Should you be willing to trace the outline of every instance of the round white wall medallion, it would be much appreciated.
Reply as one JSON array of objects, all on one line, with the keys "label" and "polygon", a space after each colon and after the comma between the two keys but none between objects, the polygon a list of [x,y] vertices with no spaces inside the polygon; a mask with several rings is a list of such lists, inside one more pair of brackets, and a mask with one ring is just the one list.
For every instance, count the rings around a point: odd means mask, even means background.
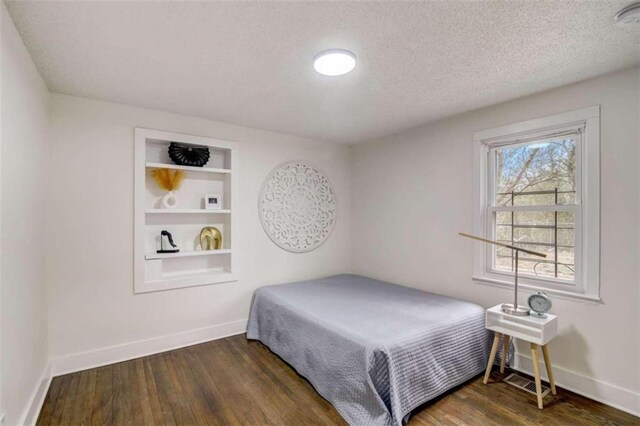
[{"label": "round white wall medallion", "polygon": [[302,161],[292,161],[280,165],[273,170],[266,179],[262,187],[259,198],[259,213],[262,225],[269,238],[280,247],[287,251],[300,253],[314,250],[325,242],[332,232],[336,218],[336,199],[331,184],[325,175],[317,169]]}]

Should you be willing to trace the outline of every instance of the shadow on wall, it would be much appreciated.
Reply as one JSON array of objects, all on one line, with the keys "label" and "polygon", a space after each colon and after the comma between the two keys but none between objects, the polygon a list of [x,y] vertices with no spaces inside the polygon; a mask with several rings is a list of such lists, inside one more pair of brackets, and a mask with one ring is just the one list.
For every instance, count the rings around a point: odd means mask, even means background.
[{"label": "shadow on wall", "polygon": [[[567,328],[563,328],[557,337],[549,344],[549,348],[551,359],[554,360],[554,354],[560,351],[571,351],[571,371],[582,376],[593,377],[591,369],[588,360],[588,347],[584,338],[578,331],[575,326],[572,325]],[[531,355],[530,345],[526,342],[518,340],[516,345],[518,353],[525,356],[530,359]],[[590,392],[594,395],[598,394],[597,389],[580,389],[585,392]],[[541,371],[546,372],[543,365]]]},{"label": "shadow on wall", "polygon": [[[561,334],[557,337],[558,343],[562,342],[562,346],[571,352],[572,365],[578,373],[590,377],[594,377],[588,362],[588,347],[584,338],[577,330],[575,326],[571,325],[567,330],[567,331]],[[595,391],[594,394],[598,394]]]}]

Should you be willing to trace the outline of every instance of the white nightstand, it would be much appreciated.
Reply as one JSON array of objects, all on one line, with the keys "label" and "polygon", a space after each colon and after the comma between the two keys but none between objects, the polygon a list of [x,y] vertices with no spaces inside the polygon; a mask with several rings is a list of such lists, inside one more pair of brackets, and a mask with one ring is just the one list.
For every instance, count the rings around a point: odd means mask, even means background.
[{"label": "white nightstand", "polygon": [[557,394],[553,376],[551,362],[548,351],[547,345],[557,334],[557,316],[550,314],[546,314],[546,318],[541,318],[534,316],[514,316],[503,313],[499,304],[486,310],[485,325],[487,329],[495,332],[493,343],[483,382],[487,384],[498,348],[501,336],[504,336],[503,347],[503,353],[500,370],[503,374],[508,351],[510,338],[517,338],[530,342],[538,403],[539,409],[543,408],[539,362],[539,349],[541,347],[549,379],[552,395]]}]

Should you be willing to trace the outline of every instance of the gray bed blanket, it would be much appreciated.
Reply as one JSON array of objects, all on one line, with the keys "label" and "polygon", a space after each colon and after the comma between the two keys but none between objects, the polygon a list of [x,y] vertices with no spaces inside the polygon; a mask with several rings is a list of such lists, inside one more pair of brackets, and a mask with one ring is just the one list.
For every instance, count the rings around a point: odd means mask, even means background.
[{"label": "gray bed blanket", "polygon": [[484,309],[476,304],[354,275],[341,275],[310,281],[262,287],[255,292],[248,323],[247,338],[259,340],[308,379],[318,392],[352,425],[401,425],[416,407],[479,374],[486,366],[489,336],[484,327]]}]

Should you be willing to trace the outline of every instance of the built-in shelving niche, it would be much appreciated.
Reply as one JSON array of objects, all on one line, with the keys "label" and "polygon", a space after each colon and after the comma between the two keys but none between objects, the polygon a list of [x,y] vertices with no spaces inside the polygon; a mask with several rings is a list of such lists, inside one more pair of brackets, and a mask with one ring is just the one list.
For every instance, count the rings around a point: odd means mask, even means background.
[{"label": "built-in shelving niche", "polygon": [[[234,266],[234,252],[232,248],[235,210],[234,205],[235,154],[232,142],[147,129],[135,128],[135,190],[134,293],[140,293],[235,281],[237,272]],[[159,189],[149,173],[156,168],[178,169],[185,171],[185,178],[177,193],[178,207],[170,209],[162,209],[161,200],[166,191]],[[170,142],[175,142],[209,147],[211,156],[208,163],[202,168],[175,165],[167,155]],[[204,226],[215,226],[222,231],[224,246],[221,250],[202,251],[198,240],[200,232]],[[181,252],[172,254],[158,254],[160,232],[166,229],[171,233]],[[205,210],[204,194],[222,194],[222,210]]]}]

